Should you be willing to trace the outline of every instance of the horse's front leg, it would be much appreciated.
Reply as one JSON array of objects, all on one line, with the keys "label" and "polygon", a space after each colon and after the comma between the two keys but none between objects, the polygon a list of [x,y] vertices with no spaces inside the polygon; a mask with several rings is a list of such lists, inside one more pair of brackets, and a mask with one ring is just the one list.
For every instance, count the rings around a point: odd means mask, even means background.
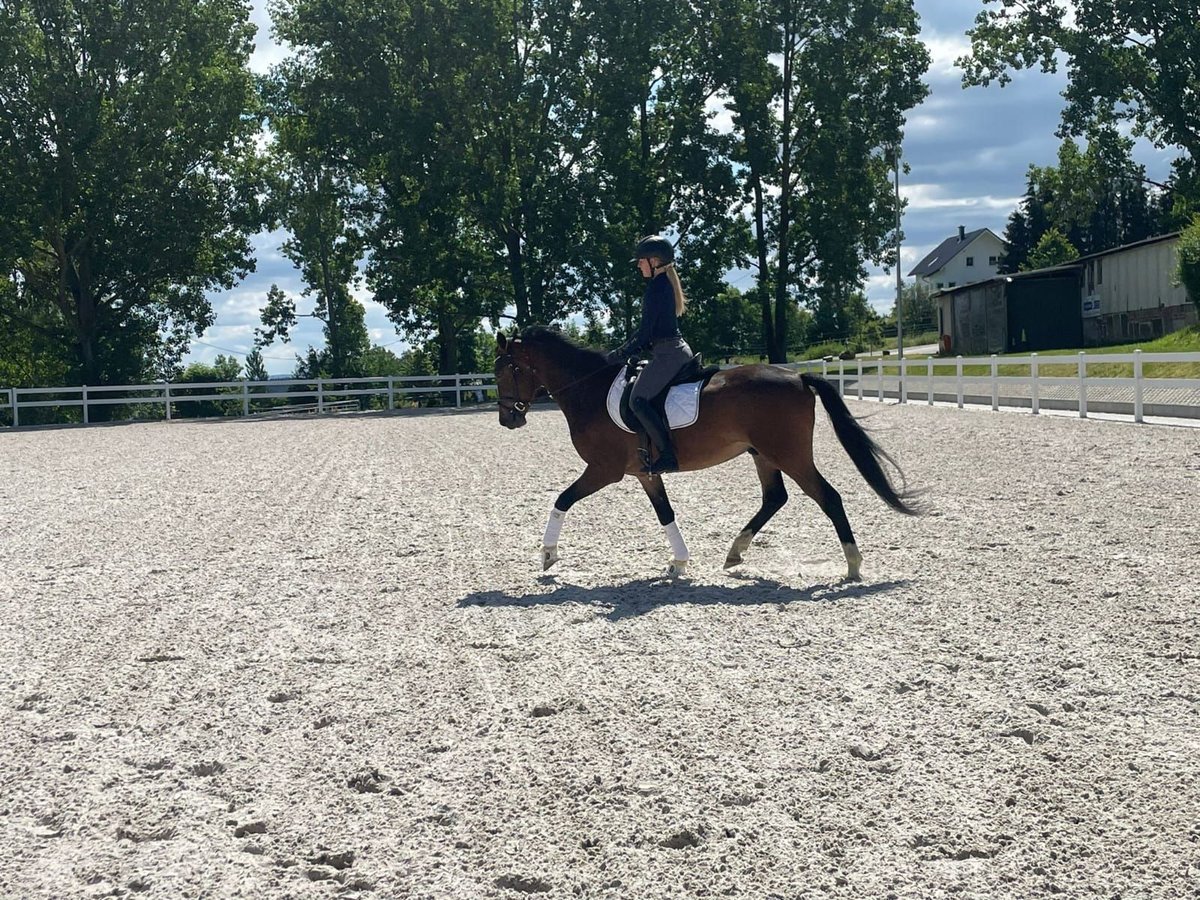
[{"label": "horse's front leg", "polygon": [[639,479],[656,512],[660,523],[663,527],[672,551],[672,560],[668,568],[668,575],[672,577],[681,576],[685,574],[690,555],[683,537],[677,525],[675,514],[668,498],[662,478],[639,474]]},{"label": "horse's front leg", "polygon": [[621,480],[624,473],[619,469],[615,470],[611,467],[602,468],[589,464],[580,477],[559,495],[551,511],[543,539],[542,556],[543,571],[547,570],[559,560],[558,543],[560,532],[567,513],[575,503],[609,485]]}]

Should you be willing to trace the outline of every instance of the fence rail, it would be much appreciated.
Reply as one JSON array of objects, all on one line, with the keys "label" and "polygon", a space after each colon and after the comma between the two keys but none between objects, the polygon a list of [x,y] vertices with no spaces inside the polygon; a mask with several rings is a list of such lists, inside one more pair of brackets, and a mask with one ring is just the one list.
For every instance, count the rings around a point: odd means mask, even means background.
[{"label": "fence rail", "polygon": [[[1150,353],[1136,351],[1126,354],[1079,354],[1072,356],[943,357],[913,360],[890,357],[850,360],[823,360],[786,364],[789,369],[819,373],[836,384],[843,395],[866,399],[956,403],[1030,408],[1035,415],[1043,408],[1070,409],[1087,418],[1089,411],[1124,413],[1141,423],[1147,415],[1200,418],[1200,377],[1149,377],[1145,373],[1147,365],[1192,364],[1200,374],[1200,353]],[[52,408],[82,409],[82,421],[89,424],[91,408],[109,405],[162,407],[165,419],[172,419],[185,404],[209,402],[240,404],[243,417],[265,413],[318,414],[345,412],[357,405],[352,398],[377,398],[381,409],[395,409],[398,403],[428,394],[453,395],[455,407],[486,399],[497,390],[492,372],[441,376],[392,376],[373,378],[214,382],[35,388],[0,388],[0,420],[19,426],[22,410]],[[1089,376],[1089,367],[1112,364],[1132,367],[1132,376]],[[1047,367],[1075,369],[1072,375],[1045,375]],[[1027,375],[999,374],[1001,369],[1026,368]]]},{"label": "fence rail", "polygon": [[177,417],[187,404],[208,402],[241,405],[241,416],[249,416],[264,412],[283,413],[309,412],[319,414],[349,411],[353,398],[377,398],[381,408],[395,409],[399,403],[426,395],[453,395],[455,407],[462,408],[465,395],[468,401],[482,399],[496,390],[494,375],[490,373],[431,376],[390,376],[370,378],[212,382],[194,383],[157,383],[136,385],[18,388],[0,388],[0,424],[7,418],[12,426],[20,426],[22,411],[38,409],[81,409],[83,424],[90,424],[92,409],[99,406],[158,407],[167,421]]},{"label": "fence rail", "polygon": [[[1090,411],[1131,415],[1135,422],[1143,422],[1146,415],[1200,419],[1200,377],[1147,376],[1145,372],[1147,365],[1192,365],[1200,376],[1200,352],[1151,353],[1138,350],[1124,354],[1085,353],[1043,356],[1033,352],[1027,356],[943,357],[911,360],[888,357],[857,360],[823,360],[789,364],[788,368],[819,373],[837,384],[842,395],[864,399],[898,398],[902,404],[914,399],[932,406],[936,402],[953,402],[960,408],[968,404],[989,404],[994,411],[1002,407],[1027,407],[1036,415],[1043,408],[1070,409],[1085,419]],[[1132,376],[1089,375],[1089,366],[1131,366]],[[1074,369],[1074,375],[1044,375],[1047,367]],[[1026,368],[1027,375],[1000,374],[1000,368]],[[967,370],[985,369],[985,374],[968,374]]]}]

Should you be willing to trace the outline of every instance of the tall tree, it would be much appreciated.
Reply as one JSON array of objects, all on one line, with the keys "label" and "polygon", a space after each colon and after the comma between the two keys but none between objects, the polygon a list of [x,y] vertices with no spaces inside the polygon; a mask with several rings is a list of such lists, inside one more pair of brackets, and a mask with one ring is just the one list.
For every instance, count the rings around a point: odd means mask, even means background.
[{"label": "tall tree", "polygon": [[245,0],[11,0],[0,5],[0,146],[5,147],[6,183],[0,195],[0,222],[14,217],[21,227],[0,227],[0,258],[12,285],[0,295],[0,321],[16,320],[73,348],[73,377],[94,385],[140,376],[148,368],[169,369],[214,317],[205,292],[232,285],[253,267],[248,238],[258,225],[253,140],[257,130],[251,77],[247,67],[254,33]]},{"label": "tall tree", "polygon": [[367,194],[369,218],[364,233],[368,284],[399,326],[413,339],[437,334],[442,372],[456,371],[460,335],[472,332],[482,315],[498,316],[505,305],[497,289],[496,274],[505,272],[502,258],[472,215],[470,184],[478,175],[466,150],[479,123],[479,106],[471,92],[478,84],[478,72],[491,70],[478,58],[490,45],[478,46],[482,11],[453,0],[391,0],[332,8],[322,0],[283,0],[272,9],[278,35],[292,45],[337,124],[322,135]]},{"label": "tall tree", "polygon": [[928,52],[918,39],[917,17],[909,0],[729,0],[721,19],[728,18],[730,42],[723,64],[756,239],[760,303],[769,358],[774,361],[786,360],[788,308],[798,300],[828,307],[823,318],[835,323],[865,278],[864,259],[888,262],[896,212],[889,176],[891,149],[900,143],[903,112],[917,105],[928,91],[921,79],[929,64]]},{"label": "tall tree", "polygon": [[662,232],[675,241],[687,292],[699,302],[712,302],[724,288],[724,273],[745,248],[745,227],[731,211],[738,192],[729,154],[731,140],[712,126],[713,105],[721,83],[712,63],[714,43],[710,12],[698,4],[672,4],[591,2],[581,6],[587,40],[583,84],[594,111],[585,146],[584,189],[588,229],[580,280],[584,296],[596,299],[616,334],[627,335],[634,329],[644,284],[628,261],[637,239],[645,235]]},{"label": "tall tree", "polygon": [[[327,345],[322,361],[333,378],[357,374],[359,360],[366,349],[364,310],[350,292],[359,279],[357,266],[363,252],[364,191],[356,186],[331,130],[344,124],[335,110],[328,109],[329,100],[310,66],[302,58],[291,58],[276,66],[263,82],[264,110],[274,138],[270,151],[272,210],[291,235],[282,246],[283,253],[296,265],[305,281],[304,295],[315,297],[313,316],[323,322]],[[296,316],[291,296],[273,289],[263,313],[262,344],[286,335]]]},{"label": "tall tree", "polygon": [[1194,160],[1200,156],[1200,36],[1195,3],[1154,0],[1073,0],[1069,9],[1065,0],[984,0],[999,8],[981,11],[969,33],[972,53],[959,60],[966,85],[986,85],[995,79],[1002,85],[1011,81],[1011,72],[1040,65],[1043,71],[1055,72],[1063,59],[1069,72],[1063,125],[1069,134],[1085,135],[1097,125],[1131,121],[1136,134],[1146,135],[1159,146],[1181,146]]}]

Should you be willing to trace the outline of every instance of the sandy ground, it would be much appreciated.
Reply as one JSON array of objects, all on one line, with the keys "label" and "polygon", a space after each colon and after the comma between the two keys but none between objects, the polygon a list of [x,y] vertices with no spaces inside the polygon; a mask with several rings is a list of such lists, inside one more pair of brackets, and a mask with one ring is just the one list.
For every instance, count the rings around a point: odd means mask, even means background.
[{"label": "sandy ground", "polygon": [[1194,897],[1200,884],[1200,639],[1198,633],[1200,446],[1196,431],[935,408],[853,404],[926,494],[933,513],[916,521],[892,513],[866,487],[820,417],[817,462],[843,496],[865,558],[863,583],[839,584],[845,566],[832,527],[799,489],[732,574],[720,569],[731,541],[757,508],[757,482],[749,459],[667,482],[695,561],[690,582],[659,578],[671,554],[640,487],[631,479],[575,507],[563,530],[560,567],[543,577],[537,554],[549,505],[580,469],[557,410],[536,410],[523,432],[502,430],[493,413],[417,414],[304,421],[181,423],[0,433],[0,895],[20,897],[800,897]]}]

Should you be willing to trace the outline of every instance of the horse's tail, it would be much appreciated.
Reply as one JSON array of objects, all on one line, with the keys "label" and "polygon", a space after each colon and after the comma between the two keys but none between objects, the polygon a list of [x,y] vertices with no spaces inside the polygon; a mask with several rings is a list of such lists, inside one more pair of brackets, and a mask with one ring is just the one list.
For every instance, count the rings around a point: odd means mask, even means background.
[{"label": "horse's tail", "polygon": [[876,442],[851,413],[838,391],[830,382],[818,376],[802,373],[800,377],[805,386],[813,390],[821,400],[830,418],[835,434],[871,488],[892,508],[904,514],[917,515],[920,511],[906,499],[905,492],[896,490],[882,465],[883,460],[888,463],[903,477],[898,465]]}]

